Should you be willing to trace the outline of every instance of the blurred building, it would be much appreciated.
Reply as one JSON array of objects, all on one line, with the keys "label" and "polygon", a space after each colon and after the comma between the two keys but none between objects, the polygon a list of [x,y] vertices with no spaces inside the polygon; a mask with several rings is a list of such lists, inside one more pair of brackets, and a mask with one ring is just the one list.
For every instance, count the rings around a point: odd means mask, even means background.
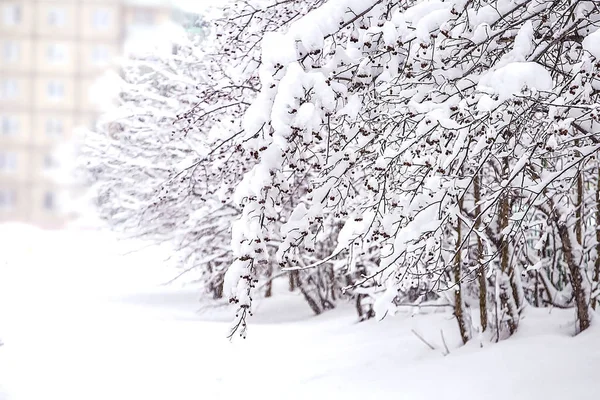
[{"label": "blurred building", "polygon": [[90,95],[90,89],[96,79],[109,68],[121,53],[125,39],[132,30],[140,29],[145,30],[169,20],[173,14],[168,0],[0,0],[0,222],[9,221],[23,222],[50,228],[60,227],[71,217],[59,207],[60,200],[70,188],[55,181],[48,172],[55,163],[53,149],[72,134],[74,128],[81,126],[93,127],[98,114],[96,103]]}]

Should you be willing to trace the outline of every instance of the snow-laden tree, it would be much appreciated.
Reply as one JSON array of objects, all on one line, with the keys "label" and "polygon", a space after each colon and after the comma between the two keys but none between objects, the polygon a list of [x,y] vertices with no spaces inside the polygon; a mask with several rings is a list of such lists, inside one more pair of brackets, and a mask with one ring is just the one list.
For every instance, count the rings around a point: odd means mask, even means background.
[{"label": "snow-laden tree", "polygon": [[[243,157],[249,154],[257,160],[237,186],[233,199],[242,212],[234,224],[232,246],[236,259],[227,271],[225,291],[239,307],[234,327],[244,333],[252,302],[253,282],[269,259],[265,243],[281,233],[276,259],[282,267],[297,271],[331,268],[351,273],[360,265],[362,278],[345,288],[378,298],[373,306],[380,317],[395,310],[394,303],[414,292],[417,300],[436,295],[452,303],[463,341],[491,327],[497,338],[516,332],[521,312],[527,303],[576,308],[578,331],[588,328],[598,297],[598,180],[600,60],[600,12],[598,2],[563,0],[431,1],[355,0],[329,0],[276,32],[260,31],[259,92],[243,117],[242,131],[230,145]],[[339,231],[337,242],[331,245],[329,255],[308,265],[304,259],[316,246]],[[271,3],[292,9],[301,1]],[[335,221],[345,223],[341,230],[332,230]],[[295,202],[293,211],[283,206]]]},{"label": "snow-laden tree", "polygon": [[123,63],[117,106],[101,117],[94,132],[86,132],[81,145],[81,154],[88,181],[92,183],[100,215],[112,225],[129,234],[144,237],[153,241],[168,242],[177,250],[176,262],[184,271],[195,271],[194,278],[205,284],[206,290],[216,298],[221,296],[224,270],[231,259],[228,245],[230,220],[240,212],[235,207],[220,201],[219,183],[206,178],[206,171],[193,165],[195,160],[209,153],[207,135],[183,135],[173,127],[179,112],[190,107],[199,100],[195,90],[196,82],[205,79],[204,70],[197,68],[204,56],[197,43],[182,34],[174,37],[166,52],[145,52],[134,55]]},{"label": "snow-laden tree", "polygon": [[[101,215],[111,225],[130,234],[170,244],[178,251],[174,262],[181,267],[181,273],[190,275],[203,284],[215,298],[221,297],[224,271],[234,259],[230,244],[232,222],[239,217],[240,207],[230,199],[236,185],[258,160],[258,152],[245,152],[241,155],[242,116],[260,88],[259,71],[262,33],[280,29],[282,20],[293,20],[322,4],[322,0],[312,2],[256,3],[256,8],[248,3],[241,7],[226,7],[215,12],[208,36],[202,40],[192,40],[183,35],[177,36],[168,51],[134,53],[123,65],[117,107],[103,116],[94,132],[87,132],[82,142],[82,159],[88,180],[94,187],[94,197]],[[291,290],[298,289],[316,314],[334,306],[340,295],[340,278],[332,268],[273,274],[276,264],[264,263],[249,285],[264,288],[264,296],[272,295],[272,279],[287,276]],[[308,263],[328,255],[330,241],[325,237],[304,260]],[[281,236],[275,235],[263,242],[265,253],[273,253]],[[281,206],[286,212],[293,210],[296,204],[293,200]],[[344,276],[344,281],[353,282],[353,276]],[[339,223],[330,229],[340,229]]]},{"label": "snow-laden tree", "polygon": [[[207,78],[196,82],[199,101],[179,118],[177,126],[186,137],[201,135],[210,127],[211,152],[208,156],[196,158],[193,167],[207,170],[212,182],[219,182],[223,196],[222,201],[240,208],[233,195],[241,179],[241,173],[232,173],[232,164],[237,166],[233,170],[244,174],[250,172],[260,158],[261,148],[248,148],[243,144],[246,140],[242,121],[249,105],[261,90],[260,69],[262,62],[261,50],[264,36],[283,29],[290,23],[324,4],[324,0],[274,2],[268,1],[232,2],[217,9],[211,14],[212,37],[201,45],[205,54],[201,66]],[[265,286],[265,296],[271,296],[272,278],[282,275],[288,275],[290,290],[298,289],[316,314],[333,307],[340,296],[341,282],[354,282],[355,277],[330,266],[323,269],[309,269],[274,275],[273,271],[277,264],[272,262],[274,253],[281,239],[282,215],[289,215],[297,204],[295,198],[302,198],[307,189],[308,175],[294,188],[294,196],[277,205],[279,211],[268,217],[274,228],[271,236],[263,238],[252,251],[258,258],[253,276],[240,274],[249,289]],[[341,229],[339,221],[331,220],[327,233],[321,232],[321,240],[304,253],[301,260],[305,265],[321,260],[330,253],[332,242],[329,232]],[[245,246],[243,238],[233,236],[233,254],[240,253],[238,246]],[[359,314],[363,314],[363,307],[359,300],[357,307]],[[240,300],[233,296],[229,301],[236,303]],[[234,235],[241,230],[234,229]]]}]

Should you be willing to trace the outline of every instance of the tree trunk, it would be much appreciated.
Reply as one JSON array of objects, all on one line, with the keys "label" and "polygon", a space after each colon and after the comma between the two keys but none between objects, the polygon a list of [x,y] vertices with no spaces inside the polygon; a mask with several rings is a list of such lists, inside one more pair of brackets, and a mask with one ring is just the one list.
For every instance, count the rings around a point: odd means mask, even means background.
[{"label": "tree trunk", "polygon": [[301,280],[298,280],[297,285],[306,301],[313,312],[317,315],[321,314],[323,310],[321,309],[316,301],[310,295],[306,290],[300,281]]},{"label": "tree trunk", "polygon": [[330,266],[328,270],[329,271],[329,275],[330,293],[332,301],[336,301],[337,296],[336,293],[336,288],[335,281],[336,283],[334,267]]},{"label": "tree trunk", "polygon": [[[454,314],[456,318],[463,343],[466,344],[469,338],[465,320],[464,303],[462,298],[461,285],[462,276],[461,271],[462,258],[461,255],[462,233],[461,228],[462,224],[460,218],[458,218],[457,225],[457,232],[456,253],[454,263],[454,277],[455,285],[454,308]],[[459,203],[459,213],[462,208],[462,199]]]},{"label": "tree trunk", "polygon": [[584,275],[578,261],[575,258],[573,246],[576,238],[565,222],[560,222],[558,217],[555,217],[555,221],[558,225],[558,229],[562,244],[563,251],[568,268],[570,273],[571,279],[577,311],[577,316],[579,323],[579,332],[583,331],[590,326],[590,317],[587,292],[585,288]]},{"label": "tree trunk", "polygon": [[[488,325],[487,310],[487,287],[486,272],[482,262],[483,244],[478,234],[477,236],[476,261],[479,266],[478,274],[479,292],[480,322],[482,331],[486,330]],[[480,219],[481,208],[479,203],[481,195],[480,192],[480,179],[479,172],[476,172],[474,179],[474,201],[476,205],[475,212],[476,219],[475,220],[474,227],[477,232],[479,231],[481,224],[481,217]]]},{"label": "tree trunk", "polygon": [[375,315],[374,311],[371,305],[368,306],[367,310],[364,310],[363,307],[362,300],[368,296],[365,294],[358,294],[356,297],[356,301],[355,305],[356,309],[359,319],[361,322],[374,317]]},{"label": "tree trunk", "polygon": [[272,289],[273,283],[272,285],[273,278],[272,280],[273,272],[273,268],[271,265],[268,267],[267,274],[267,278],[265,294],[265,298],[269,298],[272,297]]},{"label": "tree trunk", "polygon": [[221,278],[217,284],[211,284],[211,290],[213,294],[213,299],[218,300],[216,299],[221,299],[223,296],[223,290],[224,280],[222,279]]},{"label": "tree trunk", "polygon": [[535,280],[534,287],[534,305],[535,307],[539,307],[539,278],[537,273],[535,273],[534,276],[534,282]]},{"label": "tree trunk", "polygon": [[[594,268],[593,282],[596,290],[598,290],[600,286],[600,166],[598,169],[597,183],[595,196],[596,208],[596,213],[595,217],[596,223],[596,256]],[[592,298],[591,301],[592,308],[595,309],[598,301],[597,298]]]},{"label": "tree trunk", "polygon": [[[507,228],[509,220],[509,198],[508,193],[504,193],[500,202],[500,209],[499,224],[501,240],[500,261],[501,275],[503,279],[499,286],[500,293],[499,296],[501,303],[501,309],[507,313],[508,317],[507,324],[511,335],[516,332],[518,324],[518,318],[517,307],[514,300],[514,295],[515,289],[511,281],[513,276],[509,263],[509,242],[506,234],[503,233],[504,229]],[[508,167],[505,159],[505,172],[508,173]]]},{"label": "tree trunk", "polygon": [[296,281],[297,271],[292,271],[288,274],[289,284],[289,291],[292,292],[296,289]]},{"label": "tree trunk", "polygon": [[584,202],[583,199],[584,195],[583,190],[583,172],[580,172],[577,178],[577,191],[576,208],[575,212],[576,216],[576,235],[577,241],[579,245],[583,245],[582,233],[583,229],[583,217],[582,219]]}]

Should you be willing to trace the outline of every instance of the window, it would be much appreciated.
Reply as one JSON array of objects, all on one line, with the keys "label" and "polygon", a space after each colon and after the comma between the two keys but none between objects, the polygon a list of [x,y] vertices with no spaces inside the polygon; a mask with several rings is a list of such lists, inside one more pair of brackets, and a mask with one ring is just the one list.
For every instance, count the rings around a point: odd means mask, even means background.
[{"label": "window", "polygon": [[9,136],[17,134],[19,130],[19,122],[17,118],[12,116],[4,115],[0,115],[0,135],[5,136]]},{"label": "window", "polygon": [[3,10],[3,16],[4,24],[8,26],[14,26],[20,24],[22,18],[20,5],[16,4],[10,4],[8,5],[4,5]]},{"label": "window", "polygon": [[2,44],[2,59],[7,63],[15,63],[19,60],[20,54],[20,47],[18,42],[14,41],[4,41]]},{"label": "window", "polygon": [[63,64],[67,57],[67,48],[65,44],[59,43],[53,43],[48,45],[47,50],[47,58],[50,63],[55,64]]},{"label": "window", "polygon": [[55,195],[52,191],[48,191],[44,194],[43,203],[44,209],[49,210],[54,210],[56,206],[56,202]]},{"label": "window", "polygon": [[15,191],[10,189],[0,188],[0,209],[4,210],[8,210],[13,209],[16,202],[16,198]]},{"label": "window", "polygon": [[154,15],[153,10],[149,9],[142,8],[138,8],[133,11],[133,24],[141,26],[149,26],[154,24]]},{"label": "window", "polygon": [[2,151],[0,154],[0,172],[6,173],[10,173],[15,171],[17,167],[17,157],[15,153]]},{"label": "window", "polygon": [[56,7],[52,8],[48,11],[47,19],[48,25],[55,27],[60,27],[65,25],[66,19],[66,14],[64,9]]},{"label": "window", "polygon": [[52,137],[61,136],[63,133],[63,124],[61,120],[57,118],[48,118],[46,121],[45,131],[47,136]]},{"label": "window", "polygon": [[45,154],[44,159],[43,165],[44,169],[48,170],[53,168],[54,166],[54,159],[52,155],[53,154]]},{"label": "window", "polygon": [[60,100],[64,98],[65,93],[64,86],[63,82],[57,80],[53,80],[53,81],[48,82],[47,89],[47,94],[50,100]]},{"label": "window", "polygon": [[108,46],[100,45],[95,45],[92,49],[92,64],[98,66],[103,66],[107,64],[109,60],[109,51],[107,47]]},{"label": "window", "polygon": [[18,83],[16,79],[2,79],[0,82],[0,99],[15,99],[18,95]]},{"label": "window", "polygon": [[106,29],[109,27],[110,21],[110,13],[108,10],[104,9],[97,9],[93,12],[92,19],[92,25],[97,29]]}]

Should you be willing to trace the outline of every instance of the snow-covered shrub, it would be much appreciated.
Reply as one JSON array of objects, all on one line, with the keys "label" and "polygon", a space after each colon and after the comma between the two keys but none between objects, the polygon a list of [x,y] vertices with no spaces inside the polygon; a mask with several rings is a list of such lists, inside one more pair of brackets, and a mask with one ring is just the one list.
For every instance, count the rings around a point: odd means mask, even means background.
[{"label": "snow-covered shrub", "polygon": [[[203,285],[214,298],[222,297],[224,272],[234,259],[231,244],[231,222],[238,218],[241,210],[231,197],[238,183],[259,159],[256,153],[239,154],[237,141],[242,134],[241,119],[260,87],[258,71],[262,33],[279,29],[281,19],[297,18],[323,2],[317,1],[310,5],[298,1],[294,6],[298,9],[291,14],[289,6],[267,5],[263,8],[225,8],[213,14],[214,21],[207,37],[200,40],[181,35],[174,37],[171,46],[159,45],[161,51],[137,52],[123,63],[117,107],[103,115],[95,130],[86,133],[81,142],[81,159],[87,182],[93,185],[93,195],[101,216],[112,226],[128,234],[171,244],[177,251],[174,261],[181,269],[181,275],[191,276]],[[298,288],[316,314],[334,306],[340,291],[339,280],[334,271],[309,270],[275,275],[289,275],[290,290]],[[264,296],[272,295],[273,263],[264,263],[250,285],[264,287]],[[306,258],[307,262],[322,258],[330,250],[325,245],[316,246],[313,257]],[[273,235],[271,244],[265,241],[264,253],[273,253],[280,235]],[[258,35],[254,23],[259,25]]]},{"label": "snow-covered shrub", "polygon": [[[258,0],[227,3],[214,12],[209,39],[163,62],[174,67],[173,73],[152,83],[152,97],[142,92],[134,102],[141,116],[162,92],[156,111],[146,118],[159,118],[166,111],[178,121],[165,146],[139,142],[139,149],[124,142],[111,161],[105,158],[115,147],[103,149],[94,171],[117,165],[112,176],[123,173],[119,163],[140,159],[128,184],[115,187],[109,174],[102,178],[103,195],[119,199],[109,215],[129,221],[118,208],[137,203],[138,226],[163,238],[189,238],[180,243],[202,262],[217,257],[224,294],[239,308],[232,330],[244,336],[256,289],[268,284],[279,265],[317,313],[331,306],[342,292],[356,297],[358,312],[381,317],[394,312],[398,303],[432,301],[452,305],[463,341],[484,330],[499,339],[517,331],[522,310],[528,305],[576,308],[578,331],[588,328],[600,294],[600,232],[596,229],[600,216],[599,130],[600,106],[600,9],[596,1],[545,0]],[[131,137],[130,128],[172,131],[164,125],[129,118],[117,140]],[[174,95],[163,87],[181,72],[186,76]],[[199,226],[208,228],[195,236],[189,233]]]},{"label": "snow-covered shrub", "polygon": [[[333,265],[337,254],[348,254],[348,270],[365,258],[374,259],[364,277],[347,289],[368,285],[377,299],[373,307],[380,316],[389,313],[402,292],[436,293],[452,302],[464,342],[478,329],[486,329],[493,323],[498,336],[515,332],[524,303],[541,293],[545,303],[554,304],[557,291],[570,291],[564,306],[576,306],[579,330],[589,327],[590,282],[598,286],[595,227],[599,202],[589,200],[598,189],[597,165],[599,64],[595,57],[600,13],[596,1],[466,1],[330,0],[276,33],[264,33],[260,68],[261,90],[245,114],[237,146],[239,154],[251,154],[260,161],[243,177],[233,198],[242,209],[240,220],[234,224],[234,261],[226,277],[226,290],[240,307],[236,326],[244,329],[247,310],[251,307],[251,284],[261,264],[268,263],[263,243],[281,229],[283,236],[276,256],[281,265],[303,270]],[[324,227],[336,216],[346,220],[341,237],[328,258],[306,267],[302,258],[314,248]],[[557,251],[552,252],[564,275],[560,279],[540,251],[550,233]],[[281,207],[292,199],[298,204],[292,213]],[[294,188],[307,187],[301,198]],[[280,229],[277,223],[282,217],[287,223]]]}]

